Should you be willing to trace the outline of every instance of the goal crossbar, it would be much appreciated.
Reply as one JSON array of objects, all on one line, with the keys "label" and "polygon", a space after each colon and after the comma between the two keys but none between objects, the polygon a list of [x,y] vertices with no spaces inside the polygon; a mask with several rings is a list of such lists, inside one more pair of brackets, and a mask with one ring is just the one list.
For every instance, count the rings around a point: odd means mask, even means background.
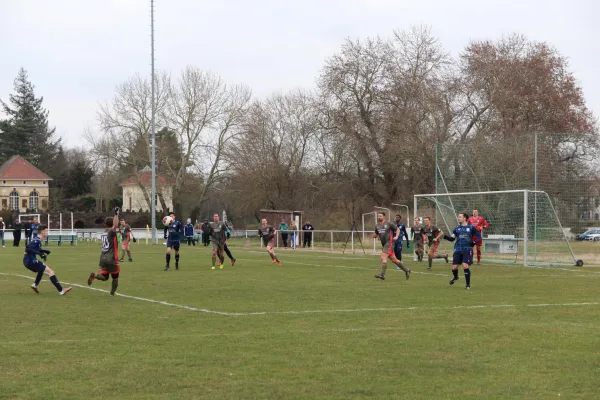
[{"label": "goal crossbar", "polygon": [[[413,207],[414,213],[414,218],[419,217],[418,199],[428,199],[434,202],[437,209],[443,207],[451,210],[455,216],[462,210],[455,210],[452,201],[452,197],[473,196],[497,195],[508,194],[523,194],[523,237],[518,240],[523,242],[523,266],[530,266],[542,265],[555,266],[559,266],[572,265],[583,266],[583,260],[577,260],[570,244],[564,233],[564,231],[555,208],[546,192],[537,190],[519,189],[513,190],[490,191],[472,192],[441,193],[419,194],[415,194]],[[573,262],[571,263],[547,262],[542,263],[535,261],[529,260],[529,249],[530,244],[529,219],[529,207],[530,195],[535,195],[536,201],[539,194],[548,199],[548,204],[556,223],[562,234],[562,238],[565,242]],[[533,233],[533,245],[534,255],[537,251],[537,200],[534,206]],[[448,198],[451,205],[440,204],[437,198]],[[441,216],[447,227],[451,226],[442,212]]]}]

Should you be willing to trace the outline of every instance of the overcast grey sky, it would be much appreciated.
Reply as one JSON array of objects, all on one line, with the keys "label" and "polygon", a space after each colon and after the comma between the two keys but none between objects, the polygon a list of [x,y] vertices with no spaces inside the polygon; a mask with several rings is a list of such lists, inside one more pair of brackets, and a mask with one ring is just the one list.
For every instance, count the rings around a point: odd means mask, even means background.
[{"label": "overcast grey sky", "polygon": [[[600,4],[592,0],[340,0],[167,0],[156,0],[156,67],[176,74],[189,63],[218,73],[229,83],[247,83],[258,97],[295,88],[312,88],[325,59],[338,50],[344,39],[391,35],[393,30],[423,24],[430,26],[448,50],[456,56],[470,40],[495,39],[506,33],[515,32],[525,34],[531,39],[547,41],[569,58],[572,70],[584,90],[589,107],[600,117],[600,18]],[[149,74],[149,0],[0,0],[0,98],[7,100],[19,67],[27,69],[39,95],[44,96],[46,108],[50,111],[50,123],[57,127],[57,132],[70,146],[86,144],[80,135],[85,126],[96,123],[97,103],[111,98],[114,87],[135,73]]]}]

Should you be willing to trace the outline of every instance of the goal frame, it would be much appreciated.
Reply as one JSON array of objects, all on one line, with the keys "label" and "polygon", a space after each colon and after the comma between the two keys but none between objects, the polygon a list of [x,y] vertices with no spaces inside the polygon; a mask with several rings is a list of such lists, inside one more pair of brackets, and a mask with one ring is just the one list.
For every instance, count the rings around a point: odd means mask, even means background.
[{"label": "goal frame", "polygon": [[18,217],[18,222],[21,223],[22,219],[22,217],[37,217],[39,222],[41,223],[41,214],[19,214]]},{"label": "goal frame", "polygon": [[[557,263],[536,263],[530,262],[528,255],[529,236],[529,223],[528,219],[529,211],[529,197],[531,194],[536,195],[543,195],[549,197],[546,192],[537,190],[520,189],[516,190],[487,191],[475,192],[438,193],[432,194],[415,194],[413,197],[413,204],[414,218],[418,218],[418,198],[431,198],[446,197],[450,199],[454,196],[485,195],[504,194],[516,194],[521,193],[523,196],[523,266],[535,266],[539,265],[556,266],[583,266],[583,260],[577,259],[569,242],[564,233],[563,228],[555,208],[551,201],[549,201],[552,211],[560,228],[573,260],[573,264]],[[534,232],[537,231],[537,226],[536,215],[534,219]],[[535,249],[536,238],[534,233],[534,247]]]}]

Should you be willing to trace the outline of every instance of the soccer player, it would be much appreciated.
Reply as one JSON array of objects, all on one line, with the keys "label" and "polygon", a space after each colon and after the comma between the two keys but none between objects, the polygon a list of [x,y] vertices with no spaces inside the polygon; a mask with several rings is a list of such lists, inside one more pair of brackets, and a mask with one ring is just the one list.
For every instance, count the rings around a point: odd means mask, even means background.
[{"label": "soccer player", "polygon": [[30,240],[38,236],[38,231],[40,224],[38,218],[39,217],[34,217],[33,223],[31,224],[30,233]]},{"label": "soccer player", "polygon": [[[223,249],[226,254],[231,261],[231,264],[233,267],[236,261],[228,247],[226,241],[223,246]],[[225,222],[226,228],[226,240],[229,240],[231,233],[231,228],[227,222]]]},{"label": "soccer player", "polygon": [[469,217],[467,213],[458,213],[458,220],[459,224],[453,231],[454,236],[451,241],[455,241],[452,268],[453,277],[449,282],[451,286],[459,279],[458,272],[458,265],[462,264],[464,272],[466,284],[465,289],[470,290],[470,281],[471,275],[469,267],[472,262],[473,254],[473,247],[477,242],[481,240],[481,233],[477,228],[477,227],[468,223]]},{"label": "soccer player", "polygon": [[46,238],[48,233],[47,226],[38,226],[36,229],[38,233],[26,246],[23,262],[24,266],[31,271],[37,273],[36,279],[31,286],[32,290],[39,294],[38,287],[44,274],[48,275],[50,280],[56,288],[61,296],[71,291],[72,287],[63,288],[59,282],[53,270],[47,265],[41,262],[37,258],[38,254],[45,262],[46,256],[52,253],[48,250],[42,250],[42,243]]},{"label": "soccer player", "polygon": [[414,219],[414,224],[411,228],[412,233],[413,237],[413,241],[414,251],[417,256],[417,261],[422,262],[424,254],[424,242],[426,237],[424,231],[424,226],[420,223],[420,219],[418,217]]},{"label": "soccer player", "polygon": [[2,248],[5,248],[5,239],[4,237],[6,224],[4,222],[2,217],[0,217],[0,235]]},{"label": "soccer player", "polygon": [[32,222],[29,226],[29,230],[27,231],[26,244],[30,243],[33,238],[37,237],[38,233],[38,229],[40,225],[37,217],[35,217]]},{"label": "soccer player", "polygon": [[483,239],[483,232],[482,234],[483,229],[489,227],[489,223],[481,216],[479,216],[478,210],[474,209],[473,212],[473,216],[468,218],[468,224],[474,226],[480,234],[479,236],[479,240],[476,244],[477,250],[476,248],[477,256],[477,264],[480,264],[481,260],[481,248],[483,244],[482,237]]},{"label": "soccer player", "polygon": [[164,271],[168,271],[170,269],[171,251],[174,250],[175,252],[175,262],[176,270],[179,270],[179,264],[180,256],[179,252],[180,248],[180,234],[183,230],[183,226],[180,221],[176,220],[176,215],[172,212],[170,212],[169,215],[172,219],[171,224],[167,227],[168,229],[167,235],[166,264]]},{"label": "soccer player", "polygon": [[[218,213],[213,214],[213,223],[211,224],[209,233],[211,238],[212,244],[212,270],[215,270],[216,261],[218,256],[219,261],[218,265],[219,269],[223,269],[224,256],[223,254],[226,241],[227,225],[224,223],[220,222],[220,218]],[[232,265],[235,264],[233,260]]]},{"label": "soccer player", "polygon": [[266,219],[262,219],[261,226],[258,231],[260,237],[262,238],[263,242],[267,249],[268,254],[270,255],[273,264],[277,264],[279,266],[283,265],[279,259],[278,259],[274,251],[274,243],[275,239],[276,231],[273,226],[269,225],[268,224]]},{"label": "soccer player", "polygon": [[442,255],[437,255],[437,249],[439,245],[439,239],[443,236],[443,232],[436,227],[432,225],[429,217],[425,217],[424,221],[425,223],[424,230],[424,234],[427,238],[428,250],[428,270],[432,271],[432,265],[433,259],[445,259],[446,263],[448,263],[448,254]]},{"label": "soccer player", "polygon": [[120,210],[117,206],[114,210],[115,214],[113,218],[107,217],[105,220],[105,230],[101,236],[102,246],[99,264],[100,269],[98,273],[91,273],[88,279],[88,285],[92,285],[94,279],[102,281],[108,281],[109,275],[112,278],[110,295],[114,296],[118,287],[119,282],[120,266],[118,255],[118,242],[119,216]]},{"label": "soccer player", "polygon": [[[403,248],[402,243],[402,239],[406,237],[406,243],[407,249],[410,248],[409,237],[405,226],[402,222],[402,217],[398,213],[395,217],[395,223],[398,228],[400,232],[399,236],[399,240],[396,240],[394,247],[394,253],[396,257],[399,261],[402,261],[402,252]],[[398,265],[395,269],[402,270]]]},{"label": "soccer player", "polygon": [[411,270],[405,267],[402,262],[398,259],[394,253],[394,246],[399,237],[400,231],[395,223],[386,221],[386,216],[384,212],[381,212],[377,214],[378,223],[373,234],[373,239],[379,237],[382,245],[381,260],[382,272],[374,276],[384,281],[387,267],[388,258],[406,273],[406,279],[410,278]]},{"label": "soccer player", "polygon": [[187,240],[187,242],[188,246],[192,245],[195,246],[194,231],[194,226],[191,222],[191,218],[187,218],[187,223],[184,228],[184,234]]},{"label": "soccer player", "polygon": [[130,250],[130,242],[132,238],[132,233],[131,228],[126,222],[123,218],[120,223],[121,243],[121,247],[123,252],[119,261],[122,262],[124,261],[125,253],[127,253],[129,263],[133,261]]}]

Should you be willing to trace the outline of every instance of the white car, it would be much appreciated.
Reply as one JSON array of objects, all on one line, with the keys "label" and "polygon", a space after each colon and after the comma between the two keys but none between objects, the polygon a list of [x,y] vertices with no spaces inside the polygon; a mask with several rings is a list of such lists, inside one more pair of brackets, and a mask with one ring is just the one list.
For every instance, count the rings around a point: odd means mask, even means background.
[{"label": "white car", "polygon": [[600,233],[591,233],[587,235],[586,236],[585,240],[588,241],[600,241]]}]

